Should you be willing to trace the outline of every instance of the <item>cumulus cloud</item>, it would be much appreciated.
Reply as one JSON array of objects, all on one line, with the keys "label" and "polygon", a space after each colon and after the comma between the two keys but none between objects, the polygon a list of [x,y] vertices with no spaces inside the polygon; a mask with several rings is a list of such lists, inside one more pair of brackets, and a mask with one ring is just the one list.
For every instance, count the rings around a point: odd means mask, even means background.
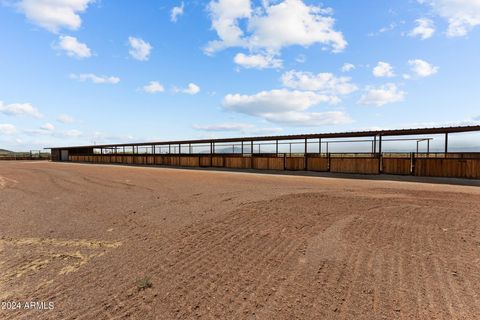
[{"label": "cumulus cloud", "polygon": [[374,68],[372,72],[375,77],[394,77],[395,75],[393,71],[393,68],[389,63],[385,62],[379,61],[375,67]]},{"label": "cumulus cloud", "polygon": [[92,56],[91,51],[89,47],[84,43],[79,42],[76,37],[68,36],[60,36],[59,39],[58,48],[65,51],[68,56],[79,58],[87,58]]},{"label": "cumulus cloud", "polygon": [[342,67],[341,66],[341,71],[344,72],[349,72],[355,69],[355,65],[354,65],[350,63],[344,63]]},{"label": "cumulus cloud", "polygon": [[389,83],[378,87],[371,87],[373,86],[366,87],[365,94],[361,96],[361,97],[358,103],[368,105],[382,106],[386,104],[391,103],[403,101],[406,95],[404,91],[399,90],[397,86],[393,83]]},{"label": "cumulus cloud", "polygon": [[280,59],[274,58],[274,56],[270,55],[256,54],[246,55],[242,53],[238,53],[234,58],[234,62],[239,65],[245,68],[265,69],[266,68],[282,68],[282,60]]},{"label": "cumulus cloud", "polygon": [[469,31],[480,24],[480,1],[476,0],[418,0],[419,3],[428,4],[437,15],[447,20],[448,24],[448,28],[446,34],[450,37],[458,37],[467,35]]},{"label": "cumulus cloud", "polygon": [[334,96],[339,95],[346,95],[358,90],[357,86],[351,83],[351,78],[347,77],[337,77],[331,73],[321,73],[315,74],[308,72],[304,72],[292,70],[282,74],[281,80],[284,86],[289,88],[310,91],[316,91],[325,94]]},{"label": "cumulus cloud", "polygon": [[149,93],[153,94],[155,93],[164,92],[164,86],[160,83],[157,81],[151,81],[146,85],[142,87],[143,91]]},{"label": "cumulus cloud", "polygon": [[409,60],[408,63],[411,67],[412,71],[417,75],[421,77],[427,77],[432,75],[438,72],[439,67],[435,66],[434,66],[426,61],[419,59],[415,59],[413,60]]},{"label": "cumulus cloud", "polygon": [[12,135],[16,133],[17,131],[16,127],[12,124],[1,124],[0,122],[0,134],[7,135]]},{"label": "cumulus cloud", "polygon": [[409,34],[409,36],[414,37],[419,37],[423,40],[427,39],[433,36],[435,29],[433,21],[429,19],[425,18],[423,18],[415,20],[416,24],[416,26]]},{"label": "cumulus cloud", "polygon": [[99,76],[92,73],[87,73],[89,74],[71,74],[69,75],[70,79],[77,80],[81,82],[90,81],[95,84],[116,84],[120,82],[120,78],[113,76]]},{"label": "cumulus cloud", "polygon": [[188,88],[183,89],[179,89],[175,88],[174,91],[176,92],[180,92],[192,95],[194,95],[200,92],[200,87],[194,83],[189,83],[187,87]]},{"label": "cumulus cloud", "polygon": [[263,91],[253,95],[229,94],[224,97],[223,102],[223,106],[226,110],[249,115],[259,117],[271,122],[289,125],[306,125],[304,126],[331,124],[347,123],[351,121],[349,117],[343,111],[321,112],[305,112],[310,108],[321,103],[332,103],[332,97],[309,91],[303,91],[283,89],[278,89],[269,91]]},{"label": "cumulus cloud", "polygon": [[129,37],[129,46],[130,44],[129,54],[135,59],[141,61],[147,61],[149,58],[152,48],[151,44],[147,42],[140,38],[133,37]]},{"label": "cumulus cloud", "polygon": [[16,3],[18,9],[23,12],[29,21],[50,31],[56,33],[62,28],[67,28],[72,30],[76,30],[80,28],[82,21],[78,13],[83,13],[87,8],[89,4],[94,2],[96,0],[22,0]]},{"label": "cumulus cloud", "polygon": [[176,6],[172,8],[170,18],[172,22],[177,22],[178,17],[182,15],[183,15],[184,11],[184,2],[182,1],[180,6]]},{"label": "cumulus cloud", "polygon": [[75,122],[75,119],[71,116],[64,114],[62,114],[57,117],[57,121],[58,121],[65,124],[69,124]]},{"label": "cumulus cloud", "polygon": [[1,101],[0,102],[0,113],[2,113],[6,115],[17,116],[27,116],[35,118],[40,118],[43,116],[38,109],[33,106],[29,103],[20,103],[6,104]]},{"label": "cumulus cloud", "polygon": [[47,123],[43,124],[40,128],[42,130],[46,131],[51,132],[55,130],[55,126],[53,124],[49,123]]},{"label": "cumulus cloud", "polygon": [[344,50],[347,45],[342,33],[334,29],[335,20],[332,16],[331,10],[318,6],[308,6],[301,0],[287,0],[272,4],[268,1],[263,1],[263,6],[252,8],[251,0],[214,0],[209,3],[208,8],[211,18],[212,27],[216,32],[219,39],[214,41],[210,41],[205,49],[206,54],[211,54],[223,49],[231,47],[241,47],[256,51],[265,51],[271,53],[278,53],[284,47],[295,45],[307,47],[318,42],[336,52]]}]

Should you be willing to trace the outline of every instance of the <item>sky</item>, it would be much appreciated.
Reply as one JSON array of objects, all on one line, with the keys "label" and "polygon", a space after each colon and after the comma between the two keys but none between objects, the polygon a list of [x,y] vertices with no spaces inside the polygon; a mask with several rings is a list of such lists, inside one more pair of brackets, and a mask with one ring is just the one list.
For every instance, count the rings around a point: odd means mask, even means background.
[{"label": "sky", "polygon": [[21,151],[35,150],[53,146],[247,136],[480,124],[480,2],[476,0],[330,1],[285,0],[281,1],[222,0],[200,1],[34,0],[0,0],[0,148]]}]

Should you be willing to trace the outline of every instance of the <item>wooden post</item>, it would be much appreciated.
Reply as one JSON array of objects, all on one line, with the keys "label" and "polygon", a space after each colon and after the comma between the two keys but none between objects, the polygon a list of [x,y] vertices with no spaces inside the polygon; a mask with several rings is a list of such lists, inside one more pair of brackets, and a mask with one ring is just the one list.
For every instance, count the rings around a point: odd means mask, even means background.
[{"label": "wooden post", "polygon": [[374,136],[373,146],[374,148],[373,149],[373,153],[376,154],[376,144],[377,146],[376,136]]},{"label": "wooden post", "polygon": [[430,139],[427,139],[427,156],[429,156],[430,150]]},{"label": "wooden post", "polygon": [[212,148],[213,152],[211,153],[215,154],[215,142],[212,142]]},{"label": "wooden post", "polygon": [[321,143],[321,138],[319,138],[319,154],[321,157],[321,153],[322,149],[321,145],[322,141]]},{"label": "wooden post", "polygon": [[253,157],[254,150],[253,147],[254,149],[253,143],[253,139],[251,142],[251,153]]},{"label": "wooden post", "polygon": [[181,144],[179,144],[178,146],[179,148],[178,153],[180,156],[181,152]]},{"label": "wooden post", "polygon": [[168,154],[171,154],[171,146],[169,143],[168,148]]},{"label": "wooden post", "polygon": [[241,153],[243,157],[244,151],[244,143],[245,142],[241,141]]},{"label": "wooden post", "polygon": [[278,158],[278,140],[276,140],[276,155]]}]

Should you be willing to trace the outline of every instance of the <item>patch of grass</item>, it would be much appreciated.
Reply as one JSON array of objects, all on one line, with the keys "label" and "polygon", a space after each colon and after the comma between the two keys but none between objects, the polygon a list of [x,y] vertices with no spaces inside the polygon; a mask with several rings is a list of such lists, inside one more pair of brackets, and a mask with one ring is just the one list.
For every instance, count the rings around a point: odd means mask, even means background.
[{"label": "patch of grass", "polygon": [[138,280],[137,281],[137,287],[138,291],[140,291],[144,290],[148,288],[151,288],[153,285],[151,281],[150,277],[146,276]]}]

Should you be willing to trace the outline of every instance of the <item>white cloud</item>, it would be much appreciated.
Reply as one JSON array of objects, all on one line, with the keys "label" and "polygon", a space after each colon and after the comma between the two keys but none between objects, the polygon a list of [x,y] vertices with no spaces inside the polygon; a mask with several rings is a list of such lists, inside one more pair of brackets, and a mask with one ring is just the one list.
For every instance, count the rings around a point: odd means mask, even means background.
[{"label": "white cloud", "polygon": [[282,60],[274,58],[272,55],[268,55],[256,54],[246,55],[242,53],[235,54],[234,61],[235,63],[245,68],[265,69],[266,68],[282,68]]},{"label": "white cloud", "polygon": [[221,123],[223,124],[201,125],[196,124],[192,125],[193,129],[201,131],[216,132],[232,132],[236,131],[241,132],[244,134],[255,134],[264,133],[262,134],[269,133],[271,134],[280,132],[284,130],[281,128],[258,128],[252,124],[240,123]]},{"label": "white cloud", "polygon": [[0,113],[2,113],[6,115],[19,116],[28,116],[36,118],[40,118],[43,116],[39,111],[38,109],[33,106],[29,103],[22,103],[4,104],[1,100],[0,102]]},{"label": "white cloud", "polygon": [[352,119],[343,111],[310,112],[301,112],[292,111],[279,114],[273,114],[266,119],[272,122],[290,126],[309,126],[332,125],[338,125],[351,123]]},{"label": "white cloud", "polygon": [[128,38],[130,46],[129,54],[135,59],[141,61],[147,61],[149,58],[149,56],[153,47],[147,42],[140,38],[130,37]]},{"label": "white cloud", "polygon": [[182,15],[183,15],[184,11],[184,2],[182,1],[180,6],[176,6],[172,8],[171,13],[171,14],[170,18],[172,22],[177,22],[178,17]]},{"label": "white cloud", "polygon": [[90,3],[92,3],[96,0],[22,0],[17,3],[17,7],[24,13],[28,20],[52,32],[57,33],[62,28],[67,28],[72,30],[76,30],[80,28],[82,22],[79,14],[85,11]]},{"label": "white cloud", "polygon": [[46,123],[39,128],[42,130],[51,132],[55,130],[55,126],[52,124],[50,123]]},{"label": "white cloud", "polygon": [[196,130],[209,131],[244,131],[242,130],[253,128],[254,126],[250,124],[236,123],[222,123],[224,124],[206,125],[201,125],[195,124],[191,127]]},{"label": "white cloud", "polygon": [[82,132],[78,130],[74,129],[66,131],[64,133],[65,136],[70,137],[80,137],[82,134]]},{"label": "white cloud", "polygon": [[393,67],[388,63],[380,61],[374,68],[372,72],[375,77],[394,77],[395,75],[393,71]]},{"label": "white cloud", "polygon": [[281,78],[283,85],[288,88],[311,91],[317,91],[324,94],[331,95],[346,95],[357,90],[357,86],[351,83],[351,78],[347,77],[337,77],[331,73],[321,73],[315,74],[308,72],[304,72],[292,70],[283,74]]},{"label": "white cloud", "polygon": [[341,66],[341,71],[344,72],[349,72],[355,69],[355,65],[354,65],[350,63],[344,63],[342,67]]},{"label": "white cloud", "polygon": [[404,91],[399,90],[396,85],[392,83],[390,83],[377,87],[366,87],[366,93],[359,99],[358,103],[366,105],[371,105],[382,106],[386,104],[391,103],[403,101],[406,95]]},{"label": "white cloud", "polygon": [[95,84],[116,84],[120,82],[120,78],[113,76],[100,76],[90,73],[86,74],[81,74],[77,75],[75,74],[71,74],[69,75],[70,79],[77,80],[83,82],[87,81],[88,80]]},{"label": "white cloud", "polygon": [[416,26],[409,34],[409,36],[415,37],[419,37],[423,40],[427,39],[433,36],[433,35],[435,31],[434,25],[432,20],[426,18],[416,19]]},{"label": "white cloud", "polygon": [[150,81],[149,84],[146,85],[142,88],[145,92],[153,94],[155,93],[164,92],[164,86],[160,83],[157,81]]},{"label": "white cloud", "polygon": [[12,135],[16,133],[17,131],[16,127],[14,125],[10,124],[0,124],[0,134],[7,135]]},{"label": "white cloud", "polygon": [[279,90],[263,91],[253,95],[229,94],[223,98],[223,105],[226,110],[258,117],[274,123],[279,123],[289,125],[299,125],[303,126],[348,123],[352,120],[343,112],[339,111],[325,112],[305,112],[310,108],[321,103],[332,103],[332,97],[315,93],[310,91],[293,91],[285,89],[277,89]]},{"label": "white cloud", "polygon": [[263,1],[263,7],[252,8],[250,0],[218,0],[209,2],[208,9],[212,22],[212,27],[217,33],[219,40],[209,42],[205,50],[208,55],[229,47],[243,47],[255,51],[260,51],[264,50],[270,53],[278,53],[285,46],[298,45],[306,47],[316,43],[323,44],[335,52],[342,51],[347,45],[342,33],[334,30],[335,19],[331,15],[331,10],[316,6],[308,6],[301,0],[287,0],[277,3],[270,4],[269,1]]},{"label": "white cloud", "polygon": [[409,60],[408,63],[411,67],[413,72],[417,75],[421,77],[427,77],[432,75],[438,72],[439,67],[431,65],[431,64],[423,60],[419,59],[415,59],[413,60]]},{"label": "white cloud", "polygon": [[431,6],[434,12],[441,17],[447,20],[449,25],[447,31],[447,36],[452,37],[464,36],[468,34],[468,32],[476,26],[480,25],[480,1],[476,0],[418,0],[419,3],[425,3]]},{"label": "white cloud", "polygon": [[70,116],[65,114],[62,114],[57,117],[57,121],[58,121],[65,124],[69,124],[75,122],[75,120],[74,118]]},{"label": "white cloud", "polygon": [[180,91],[187,94],[194,95],[200,92],[200,87],[194,83],[189,83],[187,87],[188,88],[186,88]]},{"label": "white cloud", "polygon": [[70,36],[60,36],[59,38],[60,40],[58,46],[58,47],[66,52],[68,56],[79,58],[87,58],[92,56],[91,51],[85,43],[82,43],[77,40],[77,38]]}]

